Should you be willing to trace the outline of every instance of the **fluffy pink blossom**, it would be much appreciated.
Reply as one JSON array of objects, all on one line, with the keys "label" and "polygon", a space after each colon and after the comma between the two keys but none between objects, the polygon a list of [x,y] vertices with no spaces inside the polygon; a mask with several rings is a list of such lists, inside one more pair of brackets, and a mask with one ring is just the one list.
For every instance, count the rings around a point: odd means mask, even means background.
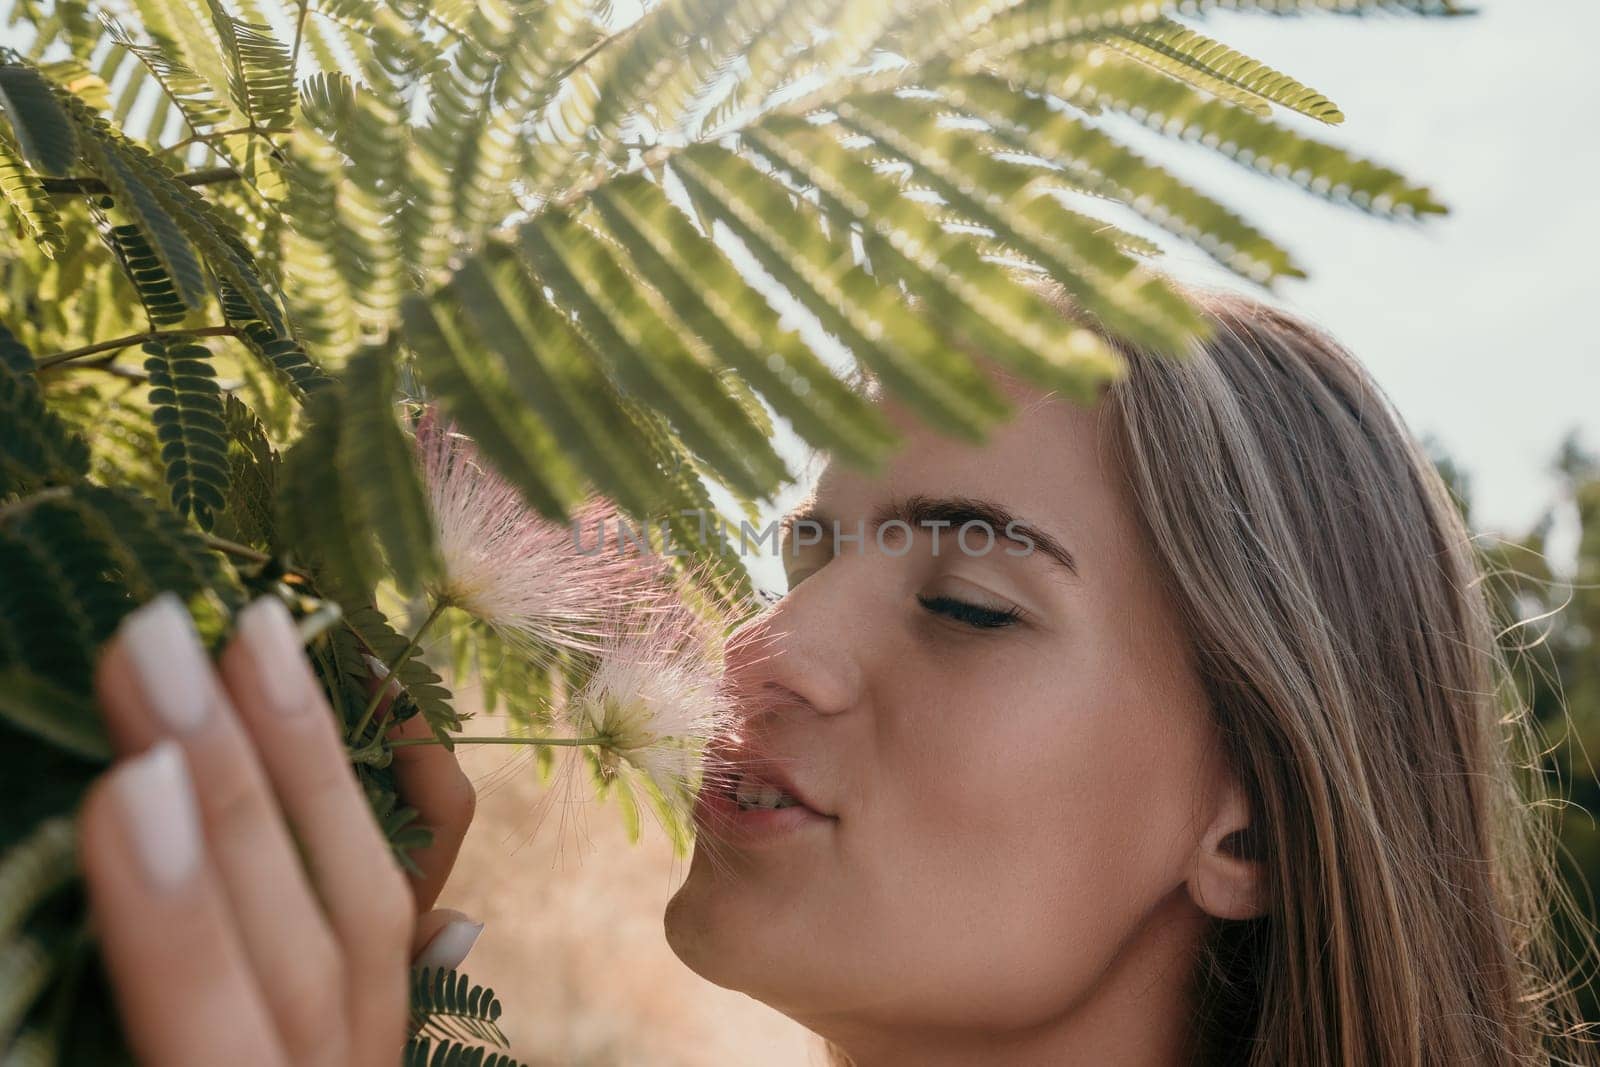
[{"label": "fluffy pink blossom", "polygon": [[549,520],[530,508],[518,490],[484,461],[472,441],[428,409],[416,425],[416,443],[442,565],[440,577],[426,589],[432,598],[473,615],[514,645],[534,655],[557,647],[602,652],[609,638],[604,624],[630,605],[648,609],[665,594],[657,558],[620,554],[611,545],[595,552],[593,534],[597,522],[614,525],[617,513],[606,501],[592,501],[576,511],[572,525]]},{"label": "fluffy pink blossom", "polygon": [[728,724],[733,713],[723,674],[723,636],[730,620],[717,617],[717,599],[704,596],[704,574],[679,575],[665,557],[637,550],[619,551],[616,536],[600,537],[597,524],[614,534],[619,515],[609,503],[593,500],[574,515],[575,528],[538,516],[511,485],[482,460],[472,442],[429,409],[416,424],[416,441],[442,562],[442,576],[426,590],[434,599],[472,614],[531,656],[553,648],[579,649],[593,659],[584,683],[555,710],[559,730],[586,741],[608,778],[638,775],[680,817],[689,814],[708,741]]},{"label": "fluffy pink blossom", "polygon": [[667,610],[629,611],[611,625],[614,635],[585,685],[569,698],[563,710],[564,721],[575,736],[597,738],[602,769],[614,775],[630,768],[642,774],[667,803],[685,814],[692,801],[707,742],[730,721],[733,710],[723,683],[720,643],[714,630],[682,605]]}]

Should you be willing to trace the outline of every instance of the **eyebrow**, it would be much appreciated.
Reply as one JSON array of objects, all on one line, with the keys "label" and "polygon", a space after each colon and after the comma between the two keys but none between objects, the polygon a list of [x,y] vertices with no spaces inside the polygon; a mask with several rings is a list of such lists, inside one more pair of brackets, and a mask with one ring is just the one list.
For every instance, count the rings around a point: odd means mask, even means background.
[{"label": "eyebrow", "polygon": [[[1025,529],[1035,548],[1063,568],[1074,578],[1080,577],[1077,561],[1072,552],[1056,538],[1016,515],[1012,510],[994,501],[964,496],[934,497],[918,494],[903,498],[894,498],[873,510],[870,525],[874,532],[885,523],[898,520],[916,529],[929,524],[948,523],[953,530],[971,522],[984,523],[999,538],[1022,544],[1020,539],[1007,536],[1006,531],[1013,523]],[[826,514],[808,500],[783,517],[782,526],[787,534],[798,522],[809,521],[825,526],[830,523]]]}]

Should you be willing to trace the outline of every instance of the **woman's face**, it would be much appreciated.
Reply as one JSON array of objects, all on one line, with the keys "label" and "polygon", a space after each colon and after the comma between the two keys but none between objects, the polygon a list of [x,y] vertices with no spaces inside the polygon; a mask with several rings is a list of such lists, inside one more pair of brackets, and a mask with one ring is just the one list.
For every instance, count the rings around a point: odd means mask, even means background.
[{"label": "woman's face", "polygon": [[[826,469],[804,513],[822,527],[793,529],[782,547],[790,591],[739,639],[728,670],[751,704],[725,754],[785,783],[807,803],[801,809],[742,813],[728,794],[702,796],[701,829],[689,875],[666,911],[667,938],[680,958],[712,982],[748,993],[829,1037],[897,1028],[1030,1029],[1084,1008],[1116,986],[1172,988],[1200,927],[1193,875],[1226,782],[1204,701],[1114,457],[1108,414],[1005,383],[1020,413],[980,447],[935,435],[893,404],[885,407],[908,441],[883,477],[865,477],[835,464]],[[982,524],[955,538],[965,516],[985,520],[998,538],[989,550]],[[865,525],[865,538],[833,544],[834,522],[847,537]]]}]

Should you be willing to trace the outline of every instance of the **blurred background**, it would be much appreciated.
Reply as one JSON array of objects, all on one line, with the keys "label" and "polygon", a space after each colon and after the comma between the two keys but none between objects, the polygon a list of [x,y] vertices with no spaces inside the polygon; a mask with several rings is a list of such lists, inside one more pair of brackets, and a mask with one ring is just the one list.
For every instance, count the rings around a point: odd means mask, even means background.
[{"label": "blurred background", "polygon": [[[1481,546],[1496,568],[1489,584],[1516,655],[1518,683],[1538,714],[1570,804],[1562,812],[1567,872],[1589,915],[1596,913],[1586,885],[1600,882],[1600,788],[1588,756],[1600,748],[1600,504],[1600,348],[1589,320],[1598,295],[1593,251],[1600,243],[1600,144],[1592,111],[1600,96],[1590,42],[1600,39],[1600,5],[1590,0],[1486,0],[1477,16],[1455,20],[1284,18],[1219,13],[1205,19],[1211,33],[1329,95],[1348,115],[1344,127],[1316,132],[1431,184],[1453,213],[1420,226],[1392,225],[1314,201],[1292,187],[1170,145],[1136,127],[1143,150],[1247,212],[1295,254],[1313,278],[1285,286],[1275,299],[1332,332],[1365,362],[1456,486]],[[482,795],[481,812],[446,900],[488,924],[468,972],[502,994],[517,1054],[535,1064],[592,1065],[821,1064],[817,1046],[803,1032],[761,1005],[703,982],[676,962],[661,937],[660,912],[685,869],[659,831],[630,847],[613,810],[540,790],[530,761],[481,750],[464,754]],[[1172,252],[1167,267],[1191,282],[1236,285],[1197,253]],[[781,570],[768,561],[752,561],[760,585],[781,586]],[[804,481],[778,502],[774,515],[807,490]],[[790,438],[795,469],[815,469]],[[1589,993],[1587,1018],[1600,1020],[1600,999]]]}]

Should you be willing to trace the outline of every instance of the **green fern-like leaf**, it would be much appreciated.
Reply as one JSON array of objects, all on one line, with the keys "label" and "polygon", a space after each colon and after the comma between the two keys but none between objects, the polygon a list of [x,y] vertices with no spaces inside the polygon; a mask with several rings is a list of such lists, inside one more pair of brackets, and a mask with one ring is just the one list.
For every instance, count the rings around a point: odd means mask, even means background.
[{"label": "green fern-like leaf", "polygon": [[769,491],[788,475],[769,440],[736,405],[708,365],[710,357],[701,345],[676,328],[673,314],[656,293],[630,279],[612,249],[571,220],[552,213],[519,230],[519,249],[540,279],[554,290],[557,300],[576,313],[579,323],[596,341],[596,350],[607,359],[614,378],[669,418],[688,445],[723,472],[732,486],[757,495]]},{"label": "green fern-like leaf", "polygon": [[133,156],[136,149],[115,135],[80,102],[69,98],[67,105],[79,127],[79,138],[84,164],[106,184],[117,206],[143,234],[164,273],[172,280],[177,295],[187,309],[197,309],[204,301],[208,286],[200,258],[172,209],[171,198],[149,184]]},{"label": "green fern-like leaf", "polygon": [[510,1045],[498,1024],[503,1007],[491,989],[471,983],[467,976],[456,971],[431,968],[417,968],[412,971],[410,1032],[413,1037],[485,1042],[504,1048]]},{"label": "green fern-like leaf", "polygon": [[131,282],[152,326],[172,325],[180,322],[188,315],[188,309],[178,294],[170,276],[139,226],[131,224],[117,225],[97,209],[93,213],[102,238],[111,250],[119,266]]},{"label": "green fern-like leaf", "polygon": [[108,638],[134,602],[124,560],[116,542],[117,534],[95,526],[93,519],[86,519],[78,498],[84,486],[71,495],[41,501],[10,527],[14,535],[48,558],[48,564],[67,595],[72,616],[86,642],[94,646]]},{"label": "green fern-like leaf", "polygon": [[[450,732],[460,728],[463,717],[453,706],[450,692],[440,675],[418,657],[413,657],[400,667],[399,678],[408,699],[413,702],[437,737],[447,739]],[[380,612],[368,605],[347,605],[345,609],[345,618],[352,631],[359,635],[373,656],[385,663],[394,662],[409,640],[397,632]]]},{"label": "green fern-like leaf", "polygon": [[256,316],[256,308],[231,284],[223,283],[220,287],[220,302],[224,317],[238,329],[239,340],[261,365],[296,396],[304,397],[329,384],[331,379],[311,357],[299,341],[285,332],[288,323],[274,315],[274,321],[264,321]]},{"label": "green fern-like leaf", "polygon": [[935,331],[919,318],[906,316],[902,303],[855,263],[846,240],[831,238],[810,215],[809,205],[794,202],[781,187],[737,155],[708,147],[689,151],[675,159],[673,168],[701,212],[725,224],[745,245],[764,269],[799,298],[844,345],[898,396],[947,431],[977,437],[1008,411],[1003,400],[969,365],[956,358]]},{"label": "green fern-like leaf", "polygon": [[54,969],[54,959],[46,947],[33,938],[23,936],[0,943],[0,1047],[7,1047],[28,1010],[49,981]]},{"label": "green fern-like leaf", "polygon": [[259,418],[237,396],[229,395],[224,398],[224,421],[228,443],[228,495],[226,507],[219,513],[214,531],[217,535],[241,544],[270,548],[277,546],[274,505],[280,459]]},{"label": "green fern-like leaf", "polygon": [[590,0],[555,0],[547,5],[519,16],[508,30],[508,46],[491,83],[493,91],[457,105],[465,112],[457,123],[444,122],[434,136],[446,139],[457,125],[465,139],[455,141],[460,153],[455,212],[463,231],[471,236],[498,222],[512,202],[509,184],[527,150],[521,131],[529,116],[541,114],[560,88],[555,76],[599,35],[590,15]]},{"label": "green fern-like leaf", "polygon": [[1382,215],[1413,216],[1445,211],[1428,189],[1413,185],[1396,171],[1292,131],[1099,46],[1074,45],[1059,53],[1028,55],[1006,66],[1005,73],[1017,81],[1060,96],[1086,108],[1106,108],[1135,115],[1164,134],[1182,137],[1271,176],[1289,180],[1313,193]]},{"label": "green fern-like leaf", "polygon": [[[74,590],[51,545],[39,538],[37,531],[13,520],[0,528],[0,578],[5,579],[0,594],[0,614],[4,614],[6,660],[25,664],[44,681],[68,692],[83,692],[93,663],[95,645],[92,625],[74,596]],[[40,714],[52,716],[58,713],[46,707]]]},{"label": "green fern-like leaf", "polygon": [[142,229],[187,307],[198,308],[210,289],[200,261],[202,257],[211,274],[234,289],[247,302],[253,315],[282,334],[285,326],[273,285],[224,214],[193,188],[181,182],[165,162],[121,134],[74,97],[66,96],[61,100],[76,125],[85,163],[108,185],[120,209],[127,212]]},{"label": "green fern-like leaf", "polygon": [[0,854],[0,943],[8,940],[18,931],[29,912],[70,880],[76,871],[76,836],[72,820],[66,817],[55,817],[46,820],[32,829],[27,836]]},{"label": "green fern-like leaf", "polygon": [[702,235],[654,183],[637,180],[616,183],[595,195],[594,202],[612,241],[630,250],[634,269],[661,294],[676,316],[699,335],[722,363],[780,407],[809,442],[864,467],[881,462],[894,439],[891,430],[858,393],[845,386],[793,333],[780,327],[778,315],[749,285],[707,235]]},{"label": "green fern-like leaf", "polygon": [[23,733],[79,757],[97,762],[109,761],[111,750],[102,730],[96,708],[87,696],[17,666],[0,666],[0,719]]},{"label": "green fern-like leaf", "polygon": [[108,12],[102,11],[99,16],[109,36],[121,49],[123,55],[130,56],[146,68],[178,110],[193,133],[199,135],[222,125],[229,116],[228,107],[216,98],[213,88],[183,62],[177,44],[146,28],[152,42],[148,44],[140,43]]},{"label": "green fern-like leaf", "polygon": [[1013,0],[1001,3],[960,0],[945,17],[941,34],[930,34],[910,16],[896,30],[901,35],[926,44],[911,51],[916,60],[962,53],[992,62],[1018,52],[1165,22],[1167,14],[1202,14],[1211,8],[1285,15],[1318,12],[1364,16],[1379,11],[1423,15],[1460,15],[1468,12],[1453,0],[1157,0]]},{"label": "green fern-like leaf", "polygon": [[565,518],[569,506],[582,497],[582,480],[543,425],[509,399],[514,395],[503,362],[482,358],[482,353],[502,353],[502,348],[474,341],[456,321],[454,307],[480,301],[492,309],[500,299],[468,271],[445,294],[450,302],[436,301],[437,310],[421,297],[410,298],[403,307],[406,343],[416,355],[421,375],[437,393],[442,407],[473,438],[499,472],[517,486],[529,504],[548,517]]},{"label": "green fern-like leaf", "polygon": [[[353,243],[344,239],[340,220],[345,190],[342,155],[328,138],[302,122],[295,131],[290,173],[292,186],[284,207],[289,223],[284,236],[283,254],[297,267],[286,279],[290,306],[304,338],[332,361],[353,351],[360,345],[361,323],[354,290],[362,269]],[[318,106],[311,98],[311,90],[319,84],[330,91],[330,106],[339,107],[336,86],[349,86],[346,79],[318,79],[308,88],[302,104],[311,112]]]},{"label": "green fern-like leaf", "polygon": [[381,562],[371,533],[364,525],[354,489],[342,465],[331,459],[340,455],[340,440],[344,430],[343,396],[337,389],[323,389],[309,399],[305,408],[306,428],[295,445],[285,453],[279,481],[276,527],[293,555],[309,564],[324,582],[347,591],[349,599],[364,603],[381,574]]},{"label": "green fern-like leaf", "polygon": [[1341,123],[1345,117],[1332,101],[1294,79],[1230,47],[1171,20],[1159,19],[1102,34],[1099,38],[1139,60],[1248,108],[1253,98],[1261,101],[1260,114],[1270,113],[1267,104],[1276,104],[1329,124]]},{"label": "green fern-like leaf", "polygon": [[165,590],[187,599],[206,588],[228,605],[238,598],[200,538],[173,513],[133,490],[76,485],[44,490],[8,508],[0,525],[0,667],[13,672],[4,688],[9,697],[1,713],[15,725],[68,750],[90,757],[104,755],[103,733],[88,695],[96,647],[107,638],[127,612]]},{"label": "green fern-like leaf", "polygon": [[33,374],[33,356],[0,324],[0,497],[75,480],[87,473],[89,458],[88,444],[47,407]]},{"label": "green fern-like leaf", "polygon": [[208,0],[214,26],[220,40],[222,54],[229,65],[229,87],[232,100],[252,128],[266,130],[281,128],[287,124],[296,97],[288,47],[277,40],[270,27],[246,23],[234,18],[218,0]]},{"label": "green fern-like leaf", "polygon": [[988,75],[953,79],[944,85],[943,94],[962,111],[988,123],[1006,142],[1061,166],[1090,193],[1111,197],[1171,232],[1197,244],[1223,264],[1256,281],[1267,282],[1283,276],[1304,276],[1287,252],[1226,207],[1124,146],[1121,142],[1079,118],[1051,106],[1043,98],[1019,94],[999,80]]},{"label": "green fern-like leaf", "polygon": [[129,609],[169,590],[186,600],[207,589],[226,605],[237,604],[239,593],[204,540],[173,513],[138,493],[114,487],[81,486],[74,489],[71,503],[86,528],[110,545],[118,561],[118,580],[131,591]]},{"label": "green fern-like leaf", "polygon": [[1188,339],[1202,332],[1202,321],[1161,277],[1145,270],[1087,221],[1066,214],[1029,169],[999,159],[992,139],[984,132],[942,124],[939,105],[926,100],[877,93],[838,105],[838,113],[847,126],[873,139],[914,166],[946,201],[967,217],[989,229],[1078,295],[1086,307],[1117,333],[1159,351],[1180,352]]},{"label": "green fern-like leaf", "polygon": [[343,413],[346,423],[339,435],[340,452],[333,460],[345,469],[354,485],[368,525],[377,531],[392,575],[402,591],[413,592],[438,569],[429,514],[411,444],[395,421],[394,377],[391,351],[371,347],[354,358],[345,372]]},{"label": "green fern-like leaf", "polygon": [[182,514],[191,515],[202,529],[211,529],[217,512],[226,507],[228,467],[222,399],[211,363],[211,352],[194,342],[152,341],[144,345],[146,371],[150,374],[150,397],[173,507]]},{"label": "green fern-like leaf", "polygon": [[521,1063],[503,1054],[445,1039],[414,1038],[407,1043],[402,1060],[403,1067],[525,1067]]},{"label": "green fern-like leaf", "polygon": [[499,354],[507,385],[547,431],[539,440],[526,442],[557,456],[557,441],[564,442],[576,482],[580,472],[621,506],[639,515],[648,512],[661,501],[659,480],[631,430],[613,386],[600,370],[598,358],[574,323],[553,306],[517,260],[506,253],[495,264],[469,264],[461,272],[452,291],[459,301],[462,317],[476,337]]},{"label": "green fern-like leaf", "polygon": [[[745,68],[701,119],[700,132],[717,131],[757,114],[776,89],[812,72],[824,58],[812,49],[816,26],[831,25],[834,35],[827,47],[844,50],[858,53],[862,40],[877,37],[883,18],[894,10],[891,4],[847,5],[845,0],[799,0],[781,5],[752,38],[742,57]],[[850,17],[852,8],[867,18]]]},{"label": "green fern-like leaf", "polygon": [[10,121],[22,155],[36,171],[48,175],[66,174],[78,158],[77,134],[51,83],[32,66],[7,60],[5,52],[0,52],[0,109]]},{"label": "green fern-like leaf", "polygon": [[63,247],[64,237],[60,218],[38,178],[24,161],[17,146],[4,131],[0,129],[0,199],[20,229],[45,256],[53,258]]},{"label": "green fern-like leaf", "polygon": [[837,128],[830,130],[802,120],[776,117],[748,135],[751,143],[816,190],[824,204],[859,227],[869,255],[886,271],[892,271],[932,315],[948,325],[954,333],[963,333],[994,358],[1042,385],[1085,399],[1116,370],[1119,361],[1093,333],[1066,321],[1055,308],[985,257],[982,245],[969,235],[947,231],[929,204],[906,197],[902,186],[844,145]]}]

